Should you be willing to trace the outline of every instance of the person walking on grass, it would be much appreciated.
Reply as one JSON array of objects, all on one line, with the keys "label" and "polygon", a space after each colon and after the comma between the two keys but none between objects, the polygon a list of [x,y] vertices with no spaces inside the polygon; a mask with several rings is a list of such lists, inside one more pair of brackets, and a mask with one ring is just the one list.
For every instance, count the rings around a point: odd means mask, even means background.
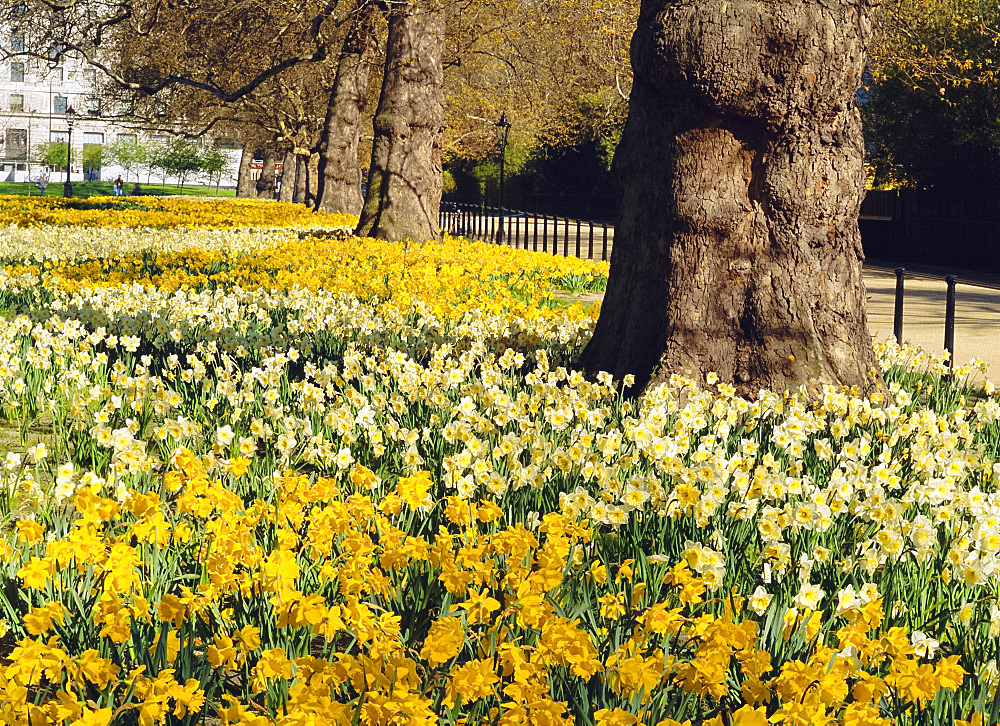
[{"label": "person walking on grass", "polygon": [[122,177],[119,175],[114,182],[114,195],[117,197],[125,195],[123,189],[124,187],[124,183]]}]

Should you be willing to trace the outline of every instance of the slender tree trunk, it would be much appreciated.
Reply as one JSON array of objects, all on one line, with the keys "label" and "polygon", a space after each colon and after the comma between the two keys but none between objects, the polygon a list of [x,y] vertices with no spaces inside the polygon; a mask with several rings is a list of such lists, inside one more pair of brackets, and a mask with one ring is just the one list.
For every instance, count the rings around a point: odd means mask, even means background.
[{"label": "slender tree trunk", "polygon": [[323,211],[359,214],[363,204],[361,189],[361,168],[358,162],[358,148],[362,118],[366,103],[368,87],[377,46],[374,5],[370,4],[360,9],[346,36],[342,49],[321,138],[316,208]]},{"label": "slender tree trunk", "polygon": [[254,183],[251,177],[251,165],[254,155],[254,149],[249,145],[245,144],[242,148],[238,174],[236,196],[242,198],[249,198],[255,196]]},{"label": "slender tree trunk", "polygon": [[306,203],[308,180],[308,166],[306,157],[300,155],[296,157],[296,166],[294,200],[297,203]]},{"label": "slender tree trunk", "polygon": [[257,186],[257,198],[274,199],[274,181],[277,155],[275,151],[265,151],[262,169]]},{"label": "slender tree trunk", "polygon": [[441,149],[445,122],[442,59],[444,47],[444,13],[437,0],[428,0],[420,4],[411,4],[394,9],[390,15],[382,91],[374,120],[374,133],[369,184],[357,231],[357,235],[397,240],[411,239],[421,241],[440,237],[437,222],[442,188]]},{"label": "slender tree trunk", "polygon": [[297,155],[295,160],[294,175],[293,202],[298,203],[303,203],[305,199],[305,181],[306,170],[301,156]]},{"label": "slender tree trunk", "polygon": [[638,28],[631,44],[634,81],[627,124],[613,162],[622,192],[608,287],[595,333],[580,361],[587,370],[606,370],[620,378],[633,373],[638,387],[680,373],[699,377],[712,370],[751,396],[761,388],[783,390],[805,384],[816,394],[821,384],[878,385],[874,355],[867,328],[858,214],[864,191],[862,125],[856,100],[870,35],[869,0],[687,0],[642,0]]},{"label": "slender tree trunk", "polygon": [[293,149],[290,149],[284,154],[281,178],[281,185],[278,196],[278,201],[285,202],[292,202],[295,194],[295,183],[297,167],[297,157]]},{"label": "slender tree trunk", "polygon": [[314,153],[302,160],[303,169],[304,193],[304,201],[307,206],[315,209],[318,202],[318,194],[320,181],[319,166],[321,157],[318,153]]}]

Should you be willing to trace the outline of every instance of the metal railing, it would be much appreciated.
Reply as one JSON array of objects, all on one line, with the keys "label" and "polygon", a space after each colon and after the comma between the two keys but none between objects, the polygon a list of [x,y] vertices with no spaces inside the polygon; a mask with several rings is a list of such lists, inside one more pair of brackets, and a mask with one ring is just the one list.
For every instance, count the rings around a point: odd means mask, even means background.
[{"label": "metal railing", "polygon": [[[439,223],[442,230],[451,234],[511,246],[516,248],[588,259],[610,260],[614,238],[614,227],[606,223],[469,204],[447,203],[440,208]],[[911,272],[909,276],[943,280],[946,285],[944,328],[944,347],[949,353],[949,366],[954,367],[956,286],[959,282],[979,287],[995,287],[981,282],[962,280],[956,275],[943,276]],[[896,275],[895,297],[893,315],[893,335],[900,345],[903,341],[903,308],[907,270],[900,266],[892,270]]]},{"label": "metal railing", "polygon": [[511,246],[516,248],[588,259],[606,261],[610,259],[614,237],[614,227],[606,223],[469,204],[445,203],[439,212],[439,227],[449,234]]}]

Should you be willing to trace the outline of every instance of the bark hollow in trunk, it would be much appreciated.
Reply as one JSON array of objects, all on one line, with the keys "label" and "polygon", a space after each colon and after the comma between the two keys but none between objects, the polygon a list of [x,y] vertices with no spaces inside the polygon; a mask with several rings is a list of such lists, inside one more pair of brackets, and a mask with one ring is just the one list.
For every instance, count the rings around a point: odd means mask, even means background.
[{"label": "bark hollow in trunk", "polygon": [[374,120],[374,133],[369,185],[356,234],[383,239],[422,241],[439,238],[438,217],[442,188],[441,151],[445,122],[442,56],[444,48],[444,13],[437,0],[428,0],[426,4],[409,4],[390,13],[382,91]]},{"label": "bark hollow in trunk", "polygon": [[693,0],[642,0],[638,27],[630,46],[635,78],[628,120],[613,162],[622,190],[608,287],[595,333],[579,361],[588,371],[607,370],[619,378],[633,373],[637,387],[663,380],[674,372],[699,377],[712,370],[743,393],[755,395],[759,389],[784,390],[804,384],[817,393],[821,384],[879,385],[870,372],[877,368],[866,321],[858,213],[864,191],[862,124],[855,94],[860,84],[870,32],[868,0]]},{"label": "bark hollow in trunk", "polygon": [[364,199],[361,191],[362,171],[357,159],[362,117],[365,108],[373,58],[377,49],[374,6],[370,4],[361,9],[349,29],[343,44],[321,138],[316,209],[321,211],[360,214]]}]

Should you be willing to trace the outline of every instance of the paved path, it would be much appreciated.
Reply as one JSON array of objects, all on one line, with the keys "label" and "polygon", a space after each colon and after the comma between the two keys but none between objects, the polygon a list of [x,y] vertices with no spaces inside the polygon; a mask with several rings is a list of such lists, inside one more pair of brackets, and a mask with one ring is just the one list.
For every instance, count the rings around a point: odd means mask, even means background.
[{"label": "paved path", "polygon": [[[989,378],[1000,384],[1000,289],[980,286],[966,282],[958,282],[956,289],[955,341],[955,359],[958,364],[966,363],[973,357],[979,358],[989,364]],[[944,280],[936,277],[912,276],[908,274],[904,285],[903,324],[903,339],[930,352],[937,353],[944,349],[944,329],[946,286]],[[866,267],[864,273],[868,299],[867,304],[870,331],[878,339],[892,337],[893,324],[895,289],[895,276],[892,270]]]}]

